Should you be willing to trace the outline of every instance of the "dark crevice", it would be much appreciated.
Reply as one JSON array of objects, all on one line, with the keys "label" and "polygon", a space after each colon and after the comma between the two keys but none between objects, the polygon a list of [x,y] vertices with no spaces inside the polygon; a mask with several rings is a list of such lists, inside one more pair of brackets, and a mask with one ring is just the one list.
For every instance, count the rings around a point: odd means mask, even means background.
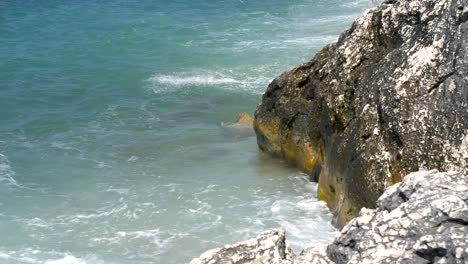
[{"label": "dark crevice", "polygon": [[468,21],[468,10],[467,10],[463,12],[462,12],[459,18],[458,25],[462,24]]},{"label": "dark crevice", "polygon": [[356,245],[357,244],[356,240],[352,239],[346,244],[348,245],[344,245],[350,248],[354,248]]},{"label": "dark crevice", "polygon": [[354,116],[343,126],[342,131],[346,130],[352,122],[353,121],[354,121],[356,117]]},{"label": "dark crevice", "polygon": [[429,261],[429,263],[434,263],[436,257],[442,257],[447,255],[447,250],[444,248],[429,248],[425,250],[417,250],[415,253],[420,257]]},{"label": "dark crevice", "polygon": [[298,88],[303,88],[309,81],[310,75],[305,78],[299,81],[297,85]]},{"label": "dark crevice", "polygon": [[300,114],[298,111],[287,123],[287,125],[286,123],[287,128],[292,129],[295,122]]},{"label": "dark crevice", "polygon": [[454,72],[451,72],[439,78],[439,80],[428,90],[428,94],[432,93],[432,91],[433,91],[439,87],[443,82],[456,73],[456,71],[452,71]]},{"label": "dark crevice", "polygon": [[408,198],[404,192],[399,192],[398,195],[404,202],[407,202],[409,200],[409,196]]},{"label": "dark crevice", "polygon": [[319,180],[320,175],[321,171],[321,169],[322,169],[320,164],[316,164],[314,167],[310,176],[310,180],[314,182],[318,182]]},{"label": "dark crevice", "polygon": [[390,131],[388,132],[389,136],[389,139],[391,144],[397,146],[398,148],[402,148],[404,145],[402,140],[401,139],[400,135],[395,131]]},{"label": "dark crevice", "polygon": [[456,218],[449,218],[445,221],[443,222],[457,224],[459,225],[468,226],[468,221],[462,220],[464,219]]},{"label": "dark crevice", "polygon": [[373,134],[369,133],[367,133],[361,136],[361,138],[365,140],[368,140],[371,136]]}]

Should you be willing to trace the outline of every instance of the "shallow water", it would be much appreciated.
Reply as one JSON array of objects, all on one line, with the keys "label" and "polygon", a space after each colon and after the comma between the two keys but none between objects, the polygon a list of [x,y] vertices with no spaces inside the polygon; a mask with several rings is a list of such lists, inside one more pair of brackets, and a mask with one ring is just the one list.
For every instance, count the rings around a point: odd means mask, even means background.
[{"label": "shallow water", "polygon": [[295,0],[249,1],[245,0],[155,1],[8,1],[0,1],[0,153],[0,263],[185,263],[207,249],[249,238],[268,228],[284,226],[294,247],[298,250],[305,245],[330,242],[336,232],[330,224],[331,215],[323,204],[316,200],[316,186],[297,170],[258,152],[254,136],[238,135],[225,128],[241,111],[253,112],[269,82],[283,71],[310,58],[324,45],[337,39],[339,33],[369,6],[368,0]]}]

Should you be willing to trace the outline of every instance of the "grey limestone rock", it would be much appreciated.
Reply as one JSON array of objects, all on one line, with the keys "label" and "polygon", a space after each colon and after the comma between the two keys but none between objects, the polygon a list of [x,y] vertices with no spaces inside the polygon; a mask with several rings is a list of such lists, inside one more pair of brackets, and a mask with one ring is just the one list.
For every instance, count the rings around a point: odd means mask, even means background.
[{"label": "grey limestone rock", "polygon": [[468,262],[468,177],[460,173],[454,172],[422,171],[409,174],[402,182],[387,189],[377,202],[377,208],[373,210],[363,208],[358,216],[345,226],[337,239],[328,247],[327,252],[331,260],[337,263],[458,263],[463,264]]},{"label": "grey limestone rock", "polygon": [[207,251],[198,258],[192,260],[189,264],[293,264],[292,260],[294,259],[295,253],[286,241],[285,236],[285,230],[281,228],[269,230],[257,236],[256,238],[231,245],[227,245],[222,248],[218,248]]},{"label": "grey limestone rock", "polygon": [[329,264],[333,263],[328,257],[326,251],[327,247],[325,246],[312,246],[314,247],[309,247],[304,249],[294,260],[294,264]]}]

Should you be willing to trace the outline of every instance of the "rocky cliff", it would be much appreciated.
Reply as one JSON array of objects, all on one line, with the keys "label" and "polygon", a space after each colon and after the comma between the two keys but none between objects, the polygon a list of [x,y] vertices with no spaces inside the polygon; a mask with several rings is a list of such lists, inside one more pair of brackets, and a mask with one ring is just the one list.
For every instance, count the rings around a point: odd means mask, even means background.
[{"label": "rocky cliff", "polygon": [[337,43],[326,46],[310,61],[278,77],[269,85],[255,114],[254,126],[259,147],[265,151],[285,159],[301,168],[319,183],[319,199],[326,201],[336,216],[336,223],[341,227],[358,213],[361,207],[374,208],[377,200],[386,187],[402,180],[404,174],[422,169],[457,170],[468,174],[468,0],[390,0],[375,8],[368,11],[354,22],[350,29],[341,35]]},{"label": "rocky cliff", "polygon": [[191,264],[318,264],[345,263],[468,263],[468,176],[456,172],[440,173],[436,171],[421,171],[406,176],[402,183],[389,187],[378,200],[376,209],[369,209],[363,208],[358,216],[345,226],[333,243],[327,246],[306,248],[297,256],[290,247],[285,239],[284,229],[276,229],[268,231],[260,235],[255,239],[208,251],[192,261]]}]

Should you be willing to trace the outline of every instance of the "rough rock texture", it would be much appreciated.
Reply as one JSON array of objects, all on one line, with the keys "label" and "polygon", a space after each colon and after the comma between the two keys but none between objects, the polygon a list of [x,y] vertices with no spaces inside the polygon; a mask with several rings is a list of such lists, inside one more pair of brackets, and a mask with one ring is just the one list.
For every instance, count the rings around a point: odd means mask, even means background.
[{"label": "rough rock texture", "polygon": [[270,84],[255,114],[254,126],[259,147],[263,150],[284,158],[310,174],[312,179],[319,182],[319,199],[326,201],[336,216],[336,223],[341,227],[358,213],[361,207],[374,208],[376,201],[386,187],[400,181],[403,175],[422,169],[455,170],[468,174],[468,0],[400,0],[385,2],[378,7],[369,10],[354,22],[351,28],[342,35],[337,43],[328,45],[309,62],[281,75]]},{"label": "rough rock texture", "polygon": [[363,208],[358,216],[343,228],[341,235],[327,249],[330,259],[337,263],[468,263],[468,177],[456,172],[440,173],[436,171],[423,171],[409,174],[401,184],[397,184],[387,189],[377,202],[377,209],[373,210]]},{"label": "rough rock texture", "polygon": [[281,228],[277,229],[272,229],[261,234],[254,239],[249,240],[232,245],[227,245],[222,248],[218,248],[205,252],[198,258],[192,260],[189,264],[293,264],[292,260],[295,255],[293,251],[285,240],[285,233],[284,229]]},{"label": "rough rock texture", "polygon": [[326,264],[333,263],[328,257],[326,253],[326,251],[327,247],[325,246],[319,247],[321,246],[317,246],[313,247],[309,247],[303,250],[294,260],[294,264]]},{"label": "rough rock texture", "polygon": [[190,264],[241,263],[323,264],[336,263],[405,263],[409,264],[430,263],[452,263],[461,264],[468,263],[468,177],[460,173],[454,172],[441,173],[435,170],[412,173],[405,177],[403,182],[389,187],[378,200],[376,209],[370,209],[362,208],[359,215],[344,227],[333,243],[324,247],[311,247],[304,250],[300,255],[296,256],[284,240],[284,230],[280,229],[269,231],[261,235],[255,240],[251,240],[221,249],[215,249],[204,254],[198,259],[194,260]]}]

